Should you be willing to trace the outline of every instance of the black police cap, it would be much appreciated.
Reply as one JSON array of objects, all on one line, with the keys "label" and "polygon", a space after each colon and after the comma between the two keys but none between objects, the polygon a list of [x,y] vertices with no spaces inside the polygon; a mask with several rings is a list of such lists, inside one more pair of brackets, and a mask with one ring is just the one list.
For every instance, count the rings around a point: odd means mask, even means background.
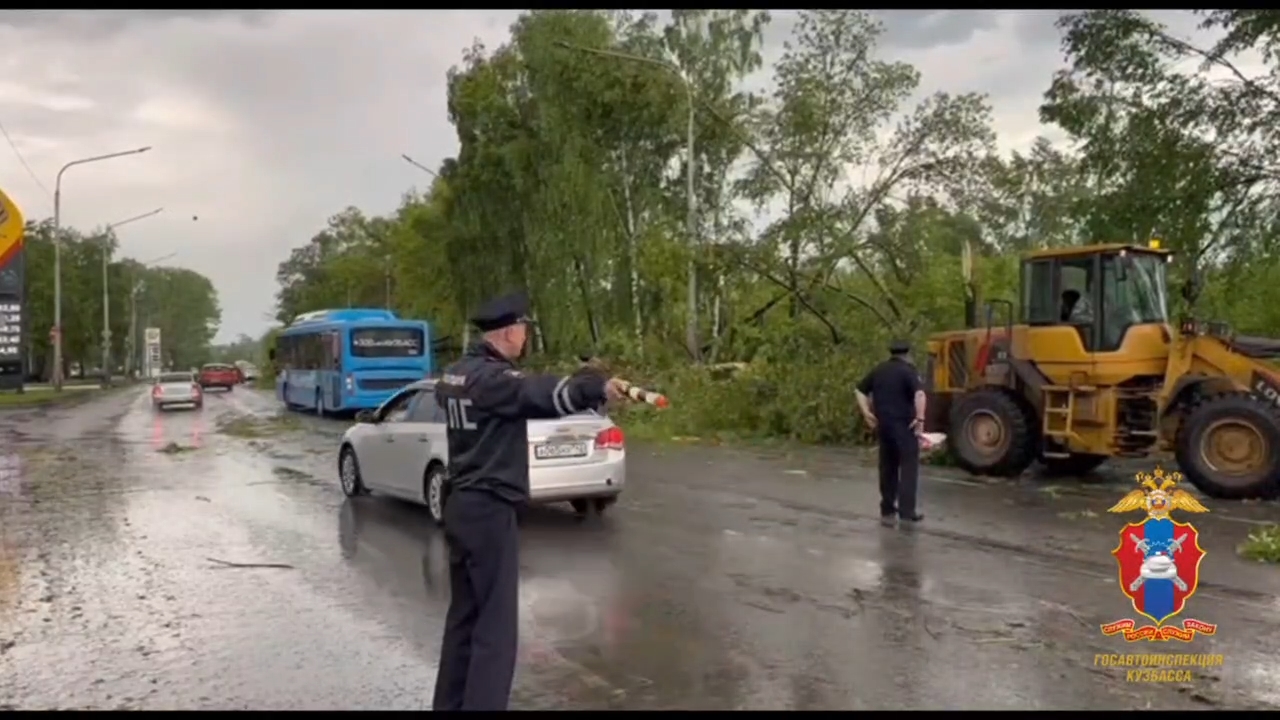
[{"label": "black police cap", "polygon": [[911,348],[909,343],[904,340],[893,340],[889,346],[889,353],[892,355],[899,355],[909,353]]},{"label": "black police cap", "polygon": [[490,300],[483,304],[471,319],[472,324],[483,332],[495,331],[519,323],[530,323],[528,298],[524,292],[515,292]]}]

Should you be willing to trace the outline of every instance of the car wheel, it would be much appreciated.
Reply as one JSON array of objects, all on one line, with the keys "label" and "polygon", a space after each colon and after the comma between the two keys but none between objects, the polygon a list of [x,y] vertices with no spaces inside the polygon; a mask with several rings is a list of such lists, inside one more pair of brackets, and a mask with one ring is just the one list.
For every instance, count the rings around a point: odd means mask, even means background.
[{"label": "car wheel", "polygon": [[570,503],[575,513],[580,516],[586,516],[591,508],[590,503],[585,499],[574,499]]},{"label": "car wheel", "polygon": [[354,450],[349,446],[344,446],[340,454],[339,464],[340,476],[340,482],[343,493],[348,497],[355,497],[368,494],[368,489],[364,486],[360,472],[358,460]]},{"label": "car wheel", "polygon": [[198,402],[194,404],[194,409],[197,410],[202,410],[203,406],[203,402]]},{"label": "car wheel", "polygon": [[614,505],[617,501],[617,497],[611,497],[607,498],[598,498],[592,501],[593,508],[597,514],[604,514],[606,510]]},{"label": "car wheel", "polygon": [[443,514],[445,502],[445,488],[444,483],[446,475],[444,466],[436,463],[428,468],[424,482],[424,500],[433,521],[438,525],[443,525]]}]

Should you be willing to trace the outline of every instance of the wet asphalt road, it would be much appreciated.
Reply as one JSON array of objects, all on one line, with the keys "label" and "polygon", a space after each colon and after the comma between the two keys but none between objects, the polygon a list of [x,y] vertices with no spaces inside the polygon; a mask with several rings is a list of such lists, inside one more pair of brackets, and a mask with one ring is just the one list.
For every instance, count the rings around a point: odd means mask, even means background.
[{"label": "wet asphalt road", "polygon": [[[1237,561],[1232,550],[1255,523],[1280,518],[1277,506],[1212,504],[1213,514],[1195,519],[1208,554],[1188,616],[1220,625],[1216,637],[1135,647],[1100,634],[1098,625],[1133,615],[1117,587],[1112,551],[1123,520],[1104,511],[1132,486],[1098,477],[1088,484],[1029,479],[1016,484],[976,482],[946,471],[929,470],[923,493],[928,525],[913,532],[879,527],[872,477],[846,454],[632,446],[624,498],[604,520],[578,521],[561,508],[535,509],[522,527],[522,639],[513,708],[739,709],[1189,709],[1276,708],[1280,699],[1273,671],[1280,570]],[[422,709],[429,706],[447,590],[444,541],[419,508],[375,497],[346,502],[336,484],[335,458],[342,422],[291,415],[280,421],[271,397],[247,389],[209,398],[204,411],[154,415],[142,390],[131,389],[74,408],[0,414],[0,709]],[[1095,665],[1095,654],[1137,652],[1221,653],[1224,663],[1178,682],[1130,683],[1123,670]]]}]

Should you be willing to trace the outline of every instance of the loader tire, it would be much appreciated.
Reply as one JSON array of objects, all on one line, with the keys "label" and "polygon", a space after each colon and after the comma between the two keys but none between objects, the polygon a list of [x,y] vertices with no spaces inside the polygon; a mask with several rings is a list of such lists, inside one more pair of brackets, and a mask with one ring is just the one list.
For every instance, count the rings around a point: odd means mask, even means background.
[{"label": "loader tire", "polygon": [[1107,460],[1109,456],[1080,453],[1073,453],[1069,457],[1061,458],[1040,458],[1044,475],[1054,477],[1069,477],[1086,475],[1094,470]]},{"label": "loader tire", "polygon": [[1037,443],[1034,419],[1029,409],[1008,392],[998,389],[975,390],[961,397],[954,405],[951,412],[948,439],[950,450],[960,467],[973,474],[1006,477],[1014,477],[1023,472],[1035,460]]},{"label": "loader tire", "polygon": [[1221,499],[1270,499],[1280,494],[1280,409],[1266,401],[1246,393],[1235,392],[1206,398],[1193,406],[1182,423],[1176,439],[1175,455],[1180,469],[1196,488],[1209,497]]}]

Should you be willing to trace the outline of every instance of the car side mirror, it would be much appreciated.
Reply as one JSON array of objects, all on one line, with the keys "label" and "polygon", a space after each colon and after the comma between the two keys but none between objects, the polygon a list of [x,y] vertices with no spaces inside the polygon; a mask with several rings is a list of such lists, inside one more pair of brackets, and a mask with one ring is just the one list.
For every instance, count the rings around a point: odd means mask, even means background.
[{"label": "car side mirror", "polygon": [[377,424],[377,420],[375,412],[370,410],[359,410],[355,416],[355,421],[358,423]]}]

